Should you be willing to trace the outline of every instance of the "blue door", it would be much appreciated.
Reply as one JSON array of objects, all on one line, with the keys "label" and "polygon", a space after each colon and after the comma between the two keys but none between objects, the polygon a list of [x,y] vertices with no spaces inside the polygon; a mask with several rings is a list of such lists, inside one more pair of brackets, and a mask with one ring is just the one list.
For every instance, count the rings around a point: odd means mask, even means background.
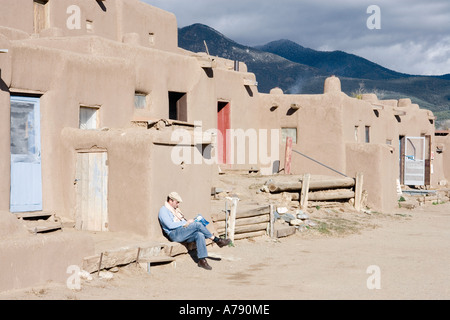
[{"label": "blue door", "polygon": [[11,142],[10,146],[11,158],[11,179],[10,202],[10,212],[17,212],[38,211],[42,210],[42,189],[40,128],[40,107],[39,98],[35,98],[12,96],[10,101],[11,107]]}]

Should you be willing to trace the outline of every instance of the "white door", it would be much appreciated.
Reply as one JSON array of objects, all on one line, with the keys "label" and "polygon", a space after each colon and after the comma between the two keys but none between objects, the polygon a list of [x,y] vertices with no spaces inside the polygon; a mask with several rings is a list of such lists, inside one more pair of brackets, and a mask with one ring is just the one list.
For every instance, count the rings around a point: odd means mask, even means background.
[{"label": "white door", "polygon": [[87,153],[77,153],[76,184],[77,205],[76,210],[76,228],[80,230],[97,231],[108,231],[107,191],[108,179],[107,152],[87,152]]},{"label": "white door", "polygon": [[11,111],[10,112],[10,142],[11,164],[10,208],[10,212],[15,212],[38,211],[42,210],[42,187],[41,164],[40,114],[40,102],[39,98],[35,98],[12,96],[10,100]]},{"label": "white door", "polygon": [[405,137],[404,172],[404,185],[412,185],[423,186],[425,183],[425,137]]}]

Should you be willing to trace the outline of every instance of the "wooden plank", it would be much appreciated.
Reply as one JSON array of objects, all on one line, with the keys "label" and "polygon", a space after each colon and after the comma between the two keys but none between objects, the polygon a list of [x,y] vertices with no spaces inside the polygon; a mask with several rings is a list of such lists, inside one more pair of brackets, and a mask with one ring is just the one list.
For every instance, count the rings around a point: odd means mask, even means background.
[{"label": "wooden plank", "polygon": [[[236,219],[235,225],[237,226],[248,225],[265,222],[269,222],[270,220],[270,214],[265,214],[263,215],[255,216],[253,217]],[[225,227],[225,221],[217,221],[219,222],[214,222],[214,226],[218,229],[224,229]]]},{"label": "wooden plank", "polygon": [[27,219],[28,218],[40,218],[47,219],[54,214],[50,212],[46,212],[42,211],[43,212],[26,212],[14,213],[17,218]]},{"label": "wooden plank", "polygon": [[285,159],[285,174],[290,174],[291,172],[291,167],[292,149],[292,138],[290,137],[286,137]]},{"label": "wooden plank", "polygon": [[139,259],[139,263],[156,263],[171,262],[175,261],[175,258],[170,256],[167,256],[163,255],[165,256],[159,256],[149,257],[141,259]]},{"label": "wooden plank", "polygon": [[29,231],[36,234],[37,233],[42,233],[57,230],[62,229],[61,224],[59,223],[53,223],[55,224],[41,225],[28,228]]},{"label": "wooden plank", "polygon": [[302,183],[302,187],[300,197],[300,206],[301,210],[306,210],[308,206],[308,197],[310,178],[310,174],[306,174],[303,176]]},{"label": "wooden plank", "polygon": [[355,189],[355,196],[354,207],[359,213],[361,210],[362,199],[363,183],[363,173],[357,173]]},{"label": "wooden plank", "polygon": [[257,231],[244,233],[236,234],[235,236],[235,240],[250,238],[255,237],[262,236],[266,235],[266,231],[264,230],[260,230],[262,231]]},{"label": "wooden plank", "polygon": [[[237,219],[256,216],[270,213],[270,209],[268,205],[264,206],[262,206],[254,208],[255,207],[251,208],[241,207],[236,211],[236,217]],[[221,221],[225,221],[225,214],[226,213],[222,212],[220,213],[216,213],[211,215],[211,218],[213,222]]]},{"label": "wooden plank", "polygon": [[354,198],[355,196],[355,192],[349,189],[340,189],[336,190],[330,190],[311,192],[309,193],[308,198],[313,201],[337,200],[341,200]]},{"label": "wooden plank", "polygon": [[[249,232],[256,231],[267,230],[268,222],[263,222],[265,223],[261,223],[249,225],[236,226],[234,232],[236,234]],[[223,228],[221,229],[217,229],[217,232],[220,234],[224,234],[224,230]]]}]

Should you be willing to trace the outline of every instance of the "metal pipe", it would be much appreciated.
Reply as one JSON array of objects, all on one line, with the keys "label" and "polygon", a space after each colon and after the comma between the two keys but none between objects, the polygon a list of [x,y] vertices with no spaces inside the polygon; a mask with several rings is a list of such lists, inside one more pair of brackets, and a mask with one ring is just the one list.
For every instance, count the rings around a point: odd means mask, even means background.
[{"label": "metal pipe", "polygon": [[349,177],[348,176],[328,166],[308,156],[300,152],[293,149],[292,150],[292,151],[297,153],[307,158],[312,161],[317,163],[322,166],[326,167],[326,168],[331,170],[345,177]]}]

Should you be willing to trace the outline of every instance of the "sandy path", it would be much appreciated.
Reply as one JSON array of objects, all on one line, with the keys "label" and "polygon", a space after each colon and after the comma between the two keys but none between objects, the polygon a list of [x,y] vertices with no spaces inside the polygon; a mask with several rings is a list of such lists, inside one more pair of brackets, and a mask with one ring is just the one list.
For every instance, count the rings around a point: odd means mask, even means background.
[{"label": "sandy path", "polygon": [[[309,233],[301,233],[274,241],[266,237],[250,240],[237,241],[235,247],[209,248],[211,256],[220,257],[221,261],[210,259],[213,271],[199,269],[188,254],[177,257],[176,266],[164,265],[153,267],[150,275],[134,264],[121,268],[111,280],[99,279],[95,276],[92,281],[82,281],[81,290],[70,290],[65,285],[55,284],[0,294],[0,299],[212,299],[263,299],[267,300],[292,299],[450,299],[450,203],[434,206],[430,205],[413,210],[400,209],[388,215],[373,215],[365,218],[373,227],[365,228],[357,233],[343,236],[326,236]],[[369,289],[367,283],[370,276],[372,280],[375,275],[379,275],[380,289]],[[368,266],[376,266],[379,273],[367,273]],[[376,281],[368,281],[370,286],[377,285]]]}]

